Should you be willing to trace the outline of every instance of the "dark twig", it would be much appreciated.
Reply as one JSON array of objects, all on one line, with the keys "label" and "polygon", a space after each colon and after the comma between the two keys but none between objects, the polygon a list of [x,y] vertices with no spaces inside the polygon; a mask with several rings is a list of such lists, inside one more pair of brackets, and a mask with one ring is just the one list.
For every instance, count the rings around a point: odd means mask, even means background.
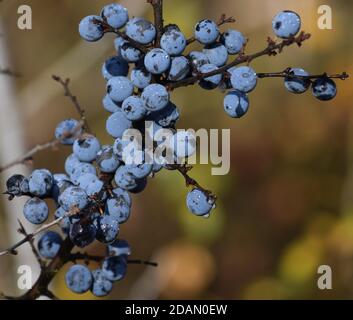
[{"label": "dark twig", "polygon": [[41,294],[53,300],[59,300],[59,298],[54,295],[50,290],[47,290]]},{"label": "dark twig", "polygon": [[314,79],[326,77],[327,78],[345,80],[350,77],[349,76],[346,72],[342,72],[341,74],[333,74],[331,75],[326,73],[314,75],[303,76],[295,75],[291,72],[291,68],[288,68],[283,71],[279,72],[267,73],[257,73],[257,77],[260,78],[279,77],[283,77],[297,79]]},{"label": "dark twig", "polygon": [[[28,241],[31,247],[33,253],[42,271],[45,266],[45,263],[41,257],[34,244],[34,239],[32,236],[29,241]],[[18,222],[20,226],[19,232],[26,237],[30,236],[29,235],[26,231],[23,225],[19,219]]]},{"label": "dark twig", "polygon": [[10,68],[6,68],[0,67],[0,74],[1,74],[14,77],[19,77],[22,76],[18,73],[9,69]]},{"label": "dark twig", "polygon": [[29,163],[33,160],[33,156],[39,152],[44,150],[57,148],[63,140],[75,135],[75,134],[81,130],[84,124],[85,123],[81,122],[80,122],[78,126],[72,132],[65,135],[60,139],[55,139],[51,141],[41,144],[39,144],[34,147],[25,154],[24,155],[5,165],[1,167],[0,168],[0,173],[14,166],[19,164],[23,164],[25,165]]},{"label": "dark twig", "polygon": [[[227,18],[225,14],[222,14],[218,22],[217,23],[218,26],[222,26],[222,25],[230,23],[234,23],[236,21],[233,17],[229,17]],[[196,41],[195,37],[193,36],[188,39],[187,40],[187,45],[188,45]]]},{"label": "dark twig", "polygon": [[127,36],[126,34],[118,29],[112,27],[104,21],[97,21],[97,23],[101,24],[103,27],[105,33],[113,33],[119,36],[130,43],[132,47],[133,47],[139,50],[144,53],[147,53],[148,51],[148,47],[143,45]]},{"label": "dark twig", "polygon": [[175,164],[167,166],[171,169],[176,170],[181,173],[185,180],[186,185],[187,187],[191,186],[200,190],[210,198],[216,201],[217,199],[216,195],[213,194],[212,191],[206,189],[199,184],[196,180],[191,177],[188,173],[193,168],[192,166]]},{"label": "dark twig", "polygon": [[73,95],[69,87],[70,79],[68,78],[64,80],[60,77],[53,74],[52,78],[63,86],[64,90],[64,95],[70,99],[84,124],[84,128],[87,132],[91,133],[91,131],[88,123],[85,117],[85,111],[78,101],[77,96]]},{"label": "dark twig", "polygon": [[[78,260],[82,260],[86,262],[87,263],[91,261],[98,262],[99,262],[103,261],[106,257],[107,256],[103,256],[91,255],[87,253],[75,252],[77,253],[71,253],[69,257],[69,261],[75,262]],[[146,265],[153,266],[157,267],[158,265],[157,263],[148,261],[140,260],[132,260],[128,259],[127,262],[129,264],[141,264]]]},{"label": "dark twig", "polygon": [[173,90],[179,87],[191,85],[205,78],[224,73],[230,68],[243,63],[249,63],[253,60],[262,56],[268,55],[272,56],[282,52],[283,48],[295,44],[301,46],[303,42],[310,38],[310,34],[303,32],[301,32],[297,37],[293,37],[289,39],[286,39],[278,43],[269,38],[268,41],[268,45],[265,49],[255,53],[249,55],[243,54],[238,55],[233,61],[218,69],[211,72],[196,75],[179,81],[174,83],[168,83],[167,85],[169,90]]},{"label": "dark twig", "polygon": [[17,254],[16,249],[23,245],[24,244],[31,241],[35,238],[35,236],[48,229],[60,223],[61,221],[64,217],[68,217],[76,214],[79,212],[77,208],[72,208],[72,210],[65,215],[55,220],[50,223],[46,224],[43,225],[34,232],[30,234],[26,234],[26,236],[21,240],[16,243],[9,248],[1,252],[0,251],[0,256],[2,256],[10,254],[15,255]]},{"label": "dark twig", "polygon": [[70,253],[73,249],[74,245],[68,237],[67,237],[62,244],[59,251],[57,255],[50,263],[41,273],[39,277],[33,287],[23,295],[15,299],[18,300],[35,300],[42,295],[47,295],[50,299],[56,296],[50,296],[50,292],[48,291],[48,287],[50,283],[56,274],[69,260],[68,260]]},{"label": "dark twig", "polygon": [[160,42],[160,40],[163,34],[164,27],[163,12],[163,0],[147,0],[147,2],[151,4],[153,8],[154,14],[154,24],[156,28],[156,35],[155,46],[159,48]]}]

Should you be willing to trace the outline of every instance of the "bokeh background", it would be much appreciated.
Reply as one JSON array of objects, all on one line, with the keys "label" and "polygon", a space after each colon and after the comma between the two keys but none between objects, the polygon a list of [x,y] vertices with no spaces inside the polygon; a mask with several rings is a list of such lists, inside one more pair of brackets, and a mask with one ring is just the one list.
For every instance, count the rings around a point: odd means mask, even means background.
[{"label": "bokeh background", "polygon": [[[172,99],[181,109],[180,128],[231,128],[231,170],[227,176],[212,176],[209,165],[197,165],[191,173],[201,184],[215,192],[219,198],[217,208],[209,219],[198,218],[188,212],[185,203],[187,191],[182,177],[175,172],[165,171],[151,179],[145,192],[133,196],[133,211],[129,222],[122,226],[120,236],[132,243],[133,258],[157,261],[159,268],[131,265],[125,280],[117,284],[109,299],[174,299],[353,299],[353,93],[351,80],[339,81],[337,98],[329,102],[319,102],[308,93],[297,96],[285,91],[282,79],[263,79],[250,95],[251,107],[243,119],[231,119],[224,113],[222,105],[224,93],[215,90],[208,93],[197,86],[180,89],[172,93]],[[4,0],[0,2],[0,62],[2,67],[9,67],[23,76],[17,78],[0,75],[0,165],[7,163],[35,145],[50,140],[57,122],[76,115],[70,102],[63,96],[61,87],[51,79],[52,73],[72,79],[72,89],[86,109],[88,121],[102,143],[113,143],[104,128],[107,115],[100,103],[106,87],[100,71],[103,61],[114,54],[113,35],[108,35],[99,43],[86,43],[79,38],[77,31],[78,22],[85,15],[98,13],[107,2],[102,0],[30,0],[26,1]],[[303,29],[313,35],[301,48],[293,46],[276,57],[262,57],[251,64],[259,72],[281,71],[289,66],[302,67],[311,73],[353,71],[353,40],[351,15],[353,2],[328,0],[323,3],[331,6],[333,15],[333,30],[320,30],[317,26],[318,8],[322,1],[196,0],[165,0],[165,23],[178,23],[185,35],[191,35],[195,23],[202,18],[218,19],[222,13],[236,17],[235,27],[250,39],[246,52],[253,52],[265,47],[267,36],[271,35],[271,18],[282,9],[294,10],[302,16]],[[16,218],[21,216],[23,200],[17,199],[9,203],[3,195],[0,200],[0,249],[18,239]],[[36,265],[28,247],[23,246],[18,257],[0,257],[0,291],[16,295],[17,269],[20,264]],[[32,167],[18,166],[1,174],[1,191],[7,178],[14,172],[28,173],[33,168],[45,167],[55,172],[62,172],[65,159],[71,148],[61,147],[56,150],[48,150],[36,155]],[[33,9],[33,30],[22,31],[17,28],[17,8],[24,3]],[[333,289],[321,291],[317,288],[318,267],[323,264],[331,266],[333,273]],[[56,276],[52,290],[62,299],[93,299],[92,295],[75,296],[66,289],[63,280],[64,272]],[[141,15],[152,20],[152,10],[144,0],[122,1],[133,15]],[[92,253],[102,252],[102,245],[92,245],[87,250]]]}]

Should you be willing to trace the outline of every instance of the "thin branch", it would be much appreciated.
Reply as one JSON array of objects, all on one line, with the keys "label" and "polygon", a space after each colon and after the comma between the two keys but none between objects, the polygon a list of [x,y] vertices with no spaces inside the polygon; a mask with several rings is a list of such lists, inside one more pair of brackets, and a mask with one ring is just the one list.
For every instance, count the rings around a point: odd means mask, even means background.
[{"label": "thin branch", "polygon": [[9,248],[1,252],[0,253],[0,257],[3,256],[10,254],[12,255],[16,255],[17,253],[16,249],[23,245],[24,244],[33,240],[37,235],[46,230],[60,223],[65,217],[69,217],[78,213],[80,211],[76,208],[73,208],[72,210],[61,217],[47,224],[43,225],[34,232],[26,235],[24,238]]},{"label": "thin branch", "polygon": [[81,121],[73,131],[69,133],[63,135],[62,138],[53,140],[42,144],[39,144],[34,147],[30,150],[24,155],[7,164],[2,167],[0,167],[0,173],[14,166],[19,164],[23,164],[25,165],[30,162],[32,161],[34,155],[41,151],[49,149],[54,149],[64,140],[68,138],[73,136],[82,129],[84,123]]},{"label": "thin branch", "polygon": [[[33,253],[42,271],[45,266],[45,263],[41,257],[39,253],[34,244],[34,241],[33,236],[29,241],[29,243],[31,247]],[[23,225],[19,219],[18,222],[20,226],[19,232],[23,235],[27,237],[28,237],[28,234],[25,229]]]},{"label": "thin branch", "polygon": [[143,45],[136,41],[132,39],[123,32],[118,29],[112,27],[107,23],[104,21],[97,21],[103,28],[105,33],[113,33],[117,35],[130,43],[132,47],[133,47],[139,50],[144,53],[147,53],[148,51],[148,47]]},{"label": "thin branch", "polygon": [[16,72],[11,70],[12,69],[0,67],[0,74],[1,74],[14,77],[19,77],[22,75]]},{"label": "thin branch", "polygon": [[268,55],[271,56],[276,55],[282,51],[284,47],[290,46],[294,44],[301,46],[303,42],[310,38],[310,34],[303,32],[301,32],[297,37],[293,37],[289,39],[286,39],[278,43],[277,43],[270,38],[267,39],[268,45],[265,49],[255,53],[249,55],[241,54],[236,57],[233,61],[218,69],[207,73],[201,73],[196,75],[179,81],[174,83],[168,82],[167,86],[169,90],[173,90],[179,87],[186,86],[194,84],[203,79],[219,74],[225,73],[229,69],[240,64],[245,63],[249,63],[253,60],[262,56]]},{"label": "thin branch", "polygon": [[[217,23],[218,26],[223,26],[221,25],[233,23],[236,21],[233,17],[229,17],[227,18],[225,14],[222,14],[218,22]],[[188,39],[187,40],[187,45],[188,45],[196,41],[195,37],[193,36]]]},{"label": "thin branch", "polygon": [[50,299],[50,291],[48,291],[48,287],[50,283],[59,270],[67,263],[70,253],[74,247],[74,245],[71,241],[69,237],[67,237],[62,244],[57,255],[50,263],[41,273],[39,277],[33,287],[23,295],[14,299],[19,300],[34,300],[38,298],[42,295],[47,295]]},{"label": "thin branch", "polygon": [[154,23],[156,30],[156,34],[155,47],[159,47],[160,43],[160,40],[163,34],[164,29],[163,10],[163,0],[147,0],[147,2],[151,4],[153,8],[154,16]]},{"label": "thin branch", "polygon": [[296,75],[291,72],[291,68],[288,68],[283,71],[279,72],[267,73],[257,73],[257,77],[259,78],[280,77],[284,78],[303,79],[314,79],[326,77],[327,78],[345,80],[350,77],[349,76],[346,72],[343,72],[339,74],[332,74],[332,75],[325,73],[321,74],[304,76]]},{"label": "thin branch", "polygon": [[186,185],[187,187],[191,186],[200,190],[210,198],[214,200],[215,201],[217,200],[217,196],[211,191],[206,189],[199,184],[196,180],[191,177],[188,173],[193,168],[192,166],[175,164],[173,165],[169,165],[168,167],[173,170],[176,170],[181,173],[185,180]]},{"label": "thin branch", "polygon": [[[75,262],[78,260],[82,260],[88,263],[89,261],[100,262],[107,258],[108,257],[104,256],[91,255],[87,253],[75,252],[77,253],[72,253],[68,256],[69,261]],[[127,262],[129,264],[140,264],[152,266],[157,267],[159,263],[149,261],[134,259],[132,260],[128,259]]]},{"label": "thin branch", "polygon": [[64,95],[70,99],[84,124],[84,127],[87,132],[91,133],[91,131],[88,123],[85,117],[85,110],[80,104],[78,101],[77,97],[72,93],[69,87],[70,79],[68,78],[64,80],[60,77],[53,74],[52,78],[63,86],[64,90]]}]

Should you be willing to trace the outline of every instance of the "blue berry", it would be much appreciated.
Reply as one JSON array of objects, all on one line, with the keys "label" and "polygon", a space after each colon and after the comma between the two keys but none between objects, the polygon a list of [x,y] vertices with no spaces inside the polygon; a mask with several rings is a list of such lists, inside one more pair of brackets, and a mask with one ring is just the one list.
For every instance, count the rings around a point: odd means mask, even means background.
[{"label": "blue berry", "polygon": [[246,93],[245,93],[238,91],[231,91],[225,96],[224,101],[224,109],[229,116],[233,118],[239,118],[243,116],[248,110],[249,105],[249,101],[247,96]]},{"label": "blue berry", "polygon": [[121,55],[121,46],[126,42],[127,42],[126,40],[119,36],[117,36],[114,41],[114,46],[116,51],[118,55]]},{"label": "blue berry", "polygon": [[70,178],[65,175],[62,177],[58,178],[58,175],[54,175],[54,181],[53,186],[51,191],[51,195],[53,199],[57,202],[60,195],[62,193],[69,187],[74,185],[70,182]]},{"label": "blue berry", "polygon": [[272,23],[272,27],[274,32],[278,37],[286,39],[296,35],[299,31],[301,27],[301,21],[300,16],[296,13],[292,11],[282,11],[277,14],[273,19]]},{"label": "blue berry", "polygon": [[141,193],[146,188],[147,184],[147,178],[143,178],[141,179],[137,179],[136,182],[136,187],[130,190],[129,191],[129,192],[137,194],[137,193]]},{"label": "blue berry", "polygon": [[133,85],[129,79],[125,77],[120,76],[118,77],[114,77],[109,80],[107,84],[107,92],[112,100],[116,102],[121,102],[123,101],[133,93]]},{"label": "blue berry", "polygon": [[240,91],[245,92],[249,92],[253,90],[256,86],[257,84],[257,77],[256,73],[251,67],[245,66],[240,66],[242,67],[237,67],[231,70],[228,72],[232,75],[231,76],[230,80],[233,88]]},{"label": "blue berry", "polygon": [[137,179],[141,179],[146,177],[151,173],[152,169],[152,164],[144,163],[140,163],[142,164],[130,164],[125,166],[127,167],[129,172],[133,175],[133,177]]},{"label": "blue berry", "polygon": [[220,67],[224,65],[227,61],[228,57],[228,52],[225,46],[221,44],[217,43],[204,47],[203,52],[207,57],[210,63],[218,67]]},{"label": "blue berry", "polygon": [[[120,161],[126,160],[125,158],[128,156],[133,156],[135,151],[136,151],[140,150],[139,145],[137,141],[131,137],[129,141],[128,139],[117,138],[114,143],[113,147],[113,151],[114,153]],[[129,151],[132,153],[128,154]],[[131,147],[131,149],[129,150],[128,149]]]},{"label": "blue berry", "polygon": [[336,96],[337,92],[336,84],[333,80],[326,77],[322,77],[315,80],[312,84],[312,92],[314,96],[318,99],[322,101],[327,101],[332,99]]},{"label": "blue berry", "polygon": [[69,187],[60,195],[59,199],[59,203],[62,208],[67,212],[68,212],[74,207],[75,207],[81,210],[88,206],[88,197],[86,193],[82,188],[78,187]]},{"label": "blue berry", "polygon": [[102,10],[101,15],[102,17],[111,27],[116,28],[120,28],[124,26],[127,22],[129,18],[128,14],[128,10],[124,7],[118,4],[114,3],[115,4],[110,4],[105,6]]},{"label": "blue berry", "polygon": [[195,37],[200,43],[205,44],[211,44],[217,40],[219,34],[219,30],[217,24],[214,22],[210,20],[202,20],[196,24],[195,29]]},{"label": "blue berry", "polygon": [[179,81],[185,78],[189,74],[190,70],[190,65],[189,61],[186,57],[182,56],[178,56],[180,57],[176,57],[172,58],[170,68],[168,72],[168,80],[173,81]]},{"label": "blue berry", "polygon": [[80,136],[82,133],[82,128],[79,127],[79,123],[77,120],[73,119],[68,119],[59,123],[55,131],[55,138],[59,140],[61,144],[67,145],[71,145],[74,143],[75,137]]},{"label": "blue berry", "polygon": [[48,231],[42,235],[38,242],[38,249],[39,253],[42,257],[50,259],[54,258],[57,254],[60,248],[63,241],[61,237],[57,232],[52,231]]},{"label": "blue berry", "polygon": [[119,222],[117,218],[117,217],[110,215],[103,215],[98,217],[94,220],[94,224],[97,230],[96,237],[97,240],[103,243],[111,243],[115,241],[118,235],[119,231]]},{"label": "blue berry", "polygon": [[182,32],[180,31],[178,27],[174,26],[170,26],[172,27],[167,28],[167,29],[163,35],[162,35],[160,43],[161,48],[170,55],[172,56],[176,56],[182,54],[186,46],[186,39]]},{"label": "blue berry", "polygon": [[107,173],[114,173],[120,164],[120,162],[116,155],[114,154],[112,146],[105,146],[98,152],[96,162],[98,166],[101,171]]},{"label": "blue berry", "polygon": [[72,173],[75,167],[81,164],[81,162],[75,154],[72,154],[68,156],[65,161],[65,169],[66,173],[70,176]]},{"label": "blue berry", "polygon": [[121,239],[117,240],[111,244],[109,244],[108,249],[109,254],[113,256],[129,256],[131,253],[131,248],[127,241],[125,240],[119,240]]},{"label": "blue berry", "polygon": [[144,89],[146,87],[151,83],[152,77],[151,73],[150,73],[144,68],[136,68],[131,71],[130,78],[134,86],[140,89]]},{"label": "blue berry", "polygon": [[75,140],[73,147],[73,152],[77,157],[80,161],[87,162],[91,162],[95,160],[97,156],[97,154],[100,149],[100,143],[96,137],[95,136],[86,134]]},{"label": "blue berry", "polygon": [[144,107],[144,103],[142,99],[140,97],[136,96],[131,96],[124,100],[124,101],[122,105],[122,110],[127,119],[131,121],[135,121],[143,119],[147,112],[146,108]]},{"label": "blue berry", "polygon": [[127,41],[126,41],[120,45],[120,53],[123,58],[128,62],[136,62],[140,60],[143,54],[140,50],[134,47]]},{"label": "blue berry", "polygon": [[93,281],[92,275],[89,269],[85,266],[76,264],[69,268],[69,269],[66,273],[65,277],[65,281],[68,288],[75,293],[81,294],[86,292],[91,288]]},{"label": "blue berry", "polygon": [[111,281],[118,281],[124,278],[126,274],[127,268],[127,261],[125,257],[126,256],[113,256],[104,260],[102,267],[102,271],[103,271],[107,279]]},{"label": "blue berry", "polygon": [[116,188],[112,190],[112,192],[114,196],[114,198],[118,199],[120,202],[124,202],[125,203],[131,208],[132,204],[132,200],[130,194],[126,191],[120,188]]},{"label": "blue berry", "polygon": [[[299,94],[304,92],[307,91],[311,84],[310,79],[301,78],[285,77],[284,82],[284,84],[287,90],[293,93]],[[309,74],[304,70],[300,68],[291,68],[289,72],[290,75],[301,76],[309,76]]]},{"label": "blue berry", "polygon": [[36,196],[41,197],[45,196],[49,194],[52,188],[54,180],[52,175],[48,170],[44,169],[40,169],[38,170],[34,170],[30,176],[29,179],[29,192]]},{"label": "blue berry", "polygon": [[[207,90],[211,90],[217,87],[220,83],[222,79],[222,75],[221,74],[217,74],[203,79],[199,82],[199,85],[203,88]],[[203,73],[208,73],[214,71],[218,69],[217,66],[216,66],[212,64],[205,64],[200,67],[200,72]]]},{"label": "blue berry", "polygon": [[136,179],[135,178],[132,173],[127,169],[130,169],[126,166],[120,166],[117,170],[114,178],[117,185],[119,187],[125,190],[130,190],[134,189],[137,185]]},{"label": "blue berry", "polygon": [[101,17],[92,15],[84,18],[80,21],[79,26],[79,32],[81,37],[85,40],[90,42],[94,42],[99,40],[103,37],[104,33],[104,30],[102,25],[102,21]]},{"label": "blue berry", "polygon": [[169,55],[167,52],[162,49],[158,48],[154,48],[149,52],[145,55],[144,62],[146,68],[150,73],[155,74],[161,74],[165,72],[169,69],[171,60]]},{"label": "blue berry", "polygon": [[46,202],[40,199],[35,197],[28,200],[27,201],[24,206],[23,211],[24,215],[27,220],[33,224],[37,224],[35,225],[41,224],[47,220],[49,214],[49,210],[47,205]]},{"label": "blue berry", "polygon": [[113,283],[109,280],[106,277],[104,273],[101,269],[99,269],[92,271],[93,281],[93,282],[91,290],[92,294],[96,296],[97,297],[104,297],[106,296],[112,291],[113,287]]},{"label": "blue berry", "polygon": [[93,174],[87,173],[82,175],[78,178],[78,183],[79,187],[83,189],[86,193],[89,196],[93,196],[100,193],[102,191],[104,184],[101,180],[99,180],[97,176]]},{"label": "blue berry", "polygon": [[159,84],[151,84],[144,89],[142,94],[141,96],[144,101],[145,104],[145,108],[150,111],[155,111],[160,110],[167,106],[169,102],[169,94],[166,88],[163,86]]},{"label": "blue berry", "polygon": [[9,195],[16,196],[21,196],[21,195],[29,192],[29,182],[27,178],[22,175],[17,174],[12,176],[7,180],[6,184],[7,188],[7,192]]},{"label": "blue berry", "polygon": [[163,127],[170,127],[175,125],[175,124],[178,120],[180,115],[178,110],[176,106],[171,102],[169,102],[167,106],[161,110],[152,112],[146,117],[146,120],[151,120]]},{"label": "blue berry", "polygon": [[140,43],[145,45],[151,43],[154,39],[156,35],[156,30],[153,24],[150,22],[142,18],[135,17],[131,19],[130,19],[126,25],[126,32],[127,36],[136,41]]},{"label": "blue berry", "polygon": [[189,53],[189,59],[190,59],[193,66],[196,70],[200,70],[201,66],[205,65],[210,63],[207,56],[203,53],[198,51],[193,51]]},{"label": "blue berry", "polygon": [[209,198],[204,192],[198,189],[193,189],[192,191],[188,193],[187,197],[187,201],[186,201],[188,209],[194,214],[199,216],[203,216],[208,215],[211,210],[213,209],[214,205],[214,200]]},{"label": "blue berry", "polygon": [[114,102],[110,97],[108,94],[106,94],[103,99],[103,106],[107,112],[113,113],[119,111],[121,108],[121,103]]},{"label": "blue berry", "polygon": [[126,222],[129,219],[131,211],[130,207],[123,198],[114,197],[107,200],[106,205],[106,211],[109,216],[113,216],[117,220],[119,224]]},{"label": "blue berry", "polygon": [[77,247],[83,248],[87,246],[92,243],[95,239],[97,230],[95,226],[89,223],[83,223],[79,221],[77,221],[71,225],[69,235],[70,239],[74,245],[79,246]]},{"label": "blue berry", "polygon": [[73,184],[78,185],[78,179],[83,175],[88,173],[96,175],[96,170],[94,166],[92,164],[88,163],[81,163],[77,165],[76,165],[73,170],[71,176],[70,174],[70,179]]},{"label": "blue berry", "polygon": [[123,76],[127,76],[129,69],[128,63],[121,57],[119,56],[114,56],[105,61],[105,62],[102,67],[102,74],[105,80],[107,81],[111,79],[113,77]]},{"label": "blue berry", "polygon": [[220,40],[225,46],[227,48],[228,54],[232,54],[231,55],[239,53],[242,49],[246,43],[246,40],[242,33],[236,30],[232,29],[228,29],[227,31],[223,33]]},{"label": "blue berry", "polygon": [[69,217],[66,217],[66,211],[60,207],[58,207],[54,215],[55,219],[60,219],[58,218],[64,217],[60,222],[59,224],[62,230],[65,234],[68,234],[70,229],[71,223]]},{"label": "blue berry", "polygon": [[173,137],[170,141],[170,146],[172,150],[173,150],[176,157],[180,158],[189,157],[195,153],[196,149],[196,136],[192,133],[191,132],[182,130],[175,133]]},{"label": "blue berry", "polygon": [[132,124],[132,122],[126,118],[126,117],[122,111],[118,111],[114,113],[107,119],[106,125],[106,129],[108,133],[109,134],[113,137],[115,138],[122,137],[125,131],[126,130],[131,128]]}]

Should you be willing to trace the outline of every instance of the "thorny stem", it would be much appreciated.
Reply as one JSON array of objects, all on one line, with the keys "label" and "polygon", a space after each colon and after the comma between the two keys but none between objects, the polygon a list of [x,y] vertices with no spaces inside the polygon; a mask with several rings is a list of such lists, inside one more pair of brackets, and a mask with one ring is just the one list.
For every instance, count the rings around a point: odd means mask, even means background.
[{"label": "thorny stem", "polygon": [[[45,267],[45,263],[41,257],[39,253],[34,244],[34,238],[32,237],[29,241],[29,243],[31,247],[33,253],[41,269],[41,270]],[[27,237],[28,237],[28,234],[25,229],[23,225],[19,219],[18,222],[20,226],[19,232],[23,235]]]},{"label": "thorny stem", "polygon": [[76,126],[78,127],[74,128],[72,132],[65,135],[65,133],[61,139],[55,139],[51,141],[41,144],[36,145],[35,147],[30,150],[24,155],[2,167],[0,167],[0,173],[14,166],[19,164],[23,164],[25,165],[33,160],[33,156],[39,152],[48,149],[54,149],[58,147],[63,140],[73,136],[82,129],[82,128],[84,124],[82,121]]},{"label": "thorny stem", "polygon": [[64,90],[64,95],[70,99],[84,124],[84,129],[89,133],[91,133],[91,131],[88,123],[85,117],[85,110],[80,104],[77,98],[71,91],[69,87],[70,79],[68,78],[64,80],[60,77],[53,74],[52,78],[63,86]]},{"label": "thorny stem", "polygon": [[148,48],[147,47],[132,39],[123,32],[118,29],[112,27],[107,23],[104,21],[97,21],[103,28],[105,33],[113,33],[117,35],[130,43],[132,47],[133,47],[139,50],[144,53],[146,53],[148,52]]},{"label": "thorny stem", "polygon": [[155,47],[159,47],[160,43],[160,40],[163,34],[164,29],[163,10],[163,0],[147,0],[147,2],[151,4],[153,8],[154,14],[154,23],[156,30],[156,34]]},{"label": "thorny stem", "polygon": [[286,39],[278,43],[277,43],[270,38],[268,38],[268,46],[264,49],[258,52],[249,55],[243,54],[239,54],[233,61],[218,69],[207,73],[201,73],[196,75],[179,81],[174,83],[168,82],[167,86],[169,90],[173,90],[179,87],[186,86],[194,84],[203,79],[219,74],[225,73],[230,68],[243,63],[249,63],[253,60],[262,56],[269,55],[269,56],[276,55],[282,51],[284,47],[290,46],[294,44],[301,46],[304,41],[310,38],[310,34],[303,32],[301,32],[297,37],[293,37],[289,39]]},{"label": "thorny stem", "polygon": [[[91,261],[98,262],[100,262],[107,258],[104,256],[91,255],[87,253],[75,252],[77,253],[71,253],[69,257],[69,260],[73,262],[77,261],[78,260],[82,260],[86,262],[87,263]],[[141,264],[146,265],[153,266],[157,267],[158,265],[157,263],[148,261],[140,260],[132,260],[128,259],[127,262],[129,264]]]},{"label": "thorny stem", "polygon": [[176,164],[178,165],[170,165],[169,167],[174,170],[176,170],[181,173],[184,178],[185,178],[185,182],[187,187],[192,186],[193,188],[197,188],[214,201],[218,200],[217,199],[216,195],[213,194],[212,191],[206,189],[199,184],[196,180],[191,177],[188,173],[194,167],[186,165],[182,165]]},{"label": "thorny stem", "polygon": [[64,217],[69,217],[78,213],[78,209],[74,208],[71,211],[59,218],[55,220],[50,223],[43,225],[34,232],[26,235],[24,238],[13,245],[9,248],[1,252],[0,253],[0,257],[8,254],[17,255],[17,253],[16,249],[28,242],[31,242],[35,237],[36,236],[42,232],[58,224],[62,221]]},{"label": "thorny stem", "polygon": [[279,72],[267,73],[257,73],[257,78],[281,77],[297,79],[314,79],[326,77],[327,78],[345,80],[350,77],[349,76],[346,72],[342,72],[341,74],[334,74],[330,75],[326,73],[314,75],[303,76],[291,74],[291,68],[288,68],[283,71]]}]

